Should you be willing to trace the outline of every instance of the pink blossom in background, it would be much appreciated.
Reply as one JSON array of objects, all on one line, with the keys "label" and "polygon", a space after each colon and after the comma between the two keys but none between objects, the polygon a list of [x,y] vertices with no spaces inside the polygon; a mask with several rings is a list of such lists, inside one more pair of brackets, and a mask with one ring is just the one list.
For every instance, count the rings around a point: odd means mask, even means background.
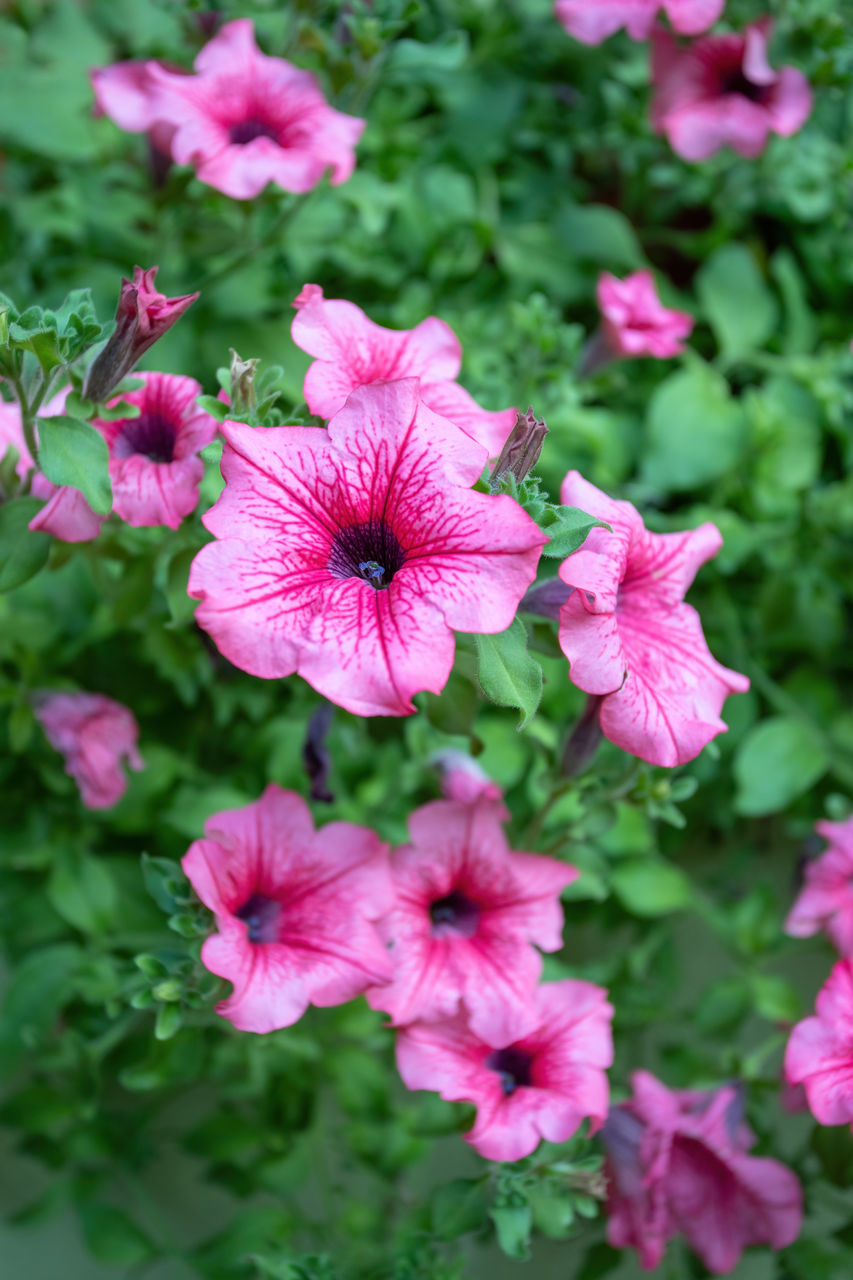
[{"label": "pink blossom in background", "polygon": [[397,1065],[406,1087],[438,1092],[444,1100],[472,1102],[477,1108],[476,1123],[465,1139],[487,1160],[516,1161],[531,1153],[541,1141],[562,1142],[571,1137],[584,1119],[590,1119],[593,1133],[607,1115],[609,1093],[606,1070],[612,1063],[611,1023],[613,1011],[603,987],[571,979],[533,987],[528,997],[529,1017],[514,1030],[508,1021],[506,1040],[496,1043],[475,1033],[461,1016],[437,1023],[417,1022],[402,1029],[397,1036]]},{"label": "pink blossom in background", "polygon": [[791,1033],[785,1054],[785,1076],[790,1085],[804,1085],[810,1110],[821,1125],[839,1125],[853,1122],[853,960],[846,958],[837,963],[817,997],[816,1014],[799,1022]]},{"label": "pink blossom in background", "polygon": [[199,180],[238,200],[252,199],[271,183],[289,192],[303,193],[315,186],[329,169],[333,186],[345,182],[354,171],[356,146],[366,122],[329,107],[314,75],[282,59],[265,55],[256,45],[252,20],[238,19],[225,24],[197,55],[192,75],[178,73],[156,62],[146,63],[144,72],[125,68],[121,74],[109,68],[95,82],[99,106],[125,128],[149,131],[152,127],[169,130],[168,148],[175,163],[193,165]]},{"label": "pink blossom in background", "polygon": [[480,407],[465,389],[456,382],[461,367],[462,348],[451,328],[437,317],[429,317],[411,330],[391,330],[374,323],[352,302],[324,298],[321,286],[306,284],[294,302],[297,312],[292,325],[292,339],[301,349],[316,357],[305,376],[304,395],[310,411],[325,419],[333,416],[344,404],[351,391],[360,386],[411,377],[420,378],[420,394],[425,404],[437,414],[449,420],[485,447],[490,457],[498,455],[517,418],[515,408],[491,412]]},{"label": "pink blossom in background", "polygon": [[373,922],[390,908],[392,894],[387,862],[387,848],[373,831],[347,822],[334,822],[315,832],[310,810],[301,796],[270,783],[259,800],[242,808],[218,813],[205,823],[205,837],[192,843],[181,864],[200,900],[215,914],[217,931],[202,944],[201,961],[211,972],[233,983],[233,992],[216,1010],[241,1030],[263,1033],[289,1026],[300,1018],[309,1004],[326,1007],[352,1000],[369,986],[390,978],[391,963]]},{"label": "pink blossom in background", "polygon": [[467,752],[451,749],[436,752],[429,761],[439,772],[442,793],[446,799],[473,805],[479,798],[494,801],[504,819],[510,817],[503,803],[503,790]]},{"label": "pink blossom in background", "polygon": [[131,371],[145,352],[170,328],[199,296],[199,292],[170,298],[158,291],[154,283],[158,266],[145,269],[135,265],[132,281],[122,278],[114,332],[89,368],[83,394],[97,402],[103,402],[125,375]]},{"label": "pink blossom in background", "polygon": [[94,809],[108,808],[117,803],[126,790],[127,781],[123,766],[125,762],[135,771],[145,767],[137,749],[138,727],[132,712],[125,706],[101,694],[80,693],[37,694],[34,710],[50,744],[65,757],[66,772],[76,781],[84,806]]},{"label": "pink blossom in background", "polygon": [[687,161],[703,161],[727,145],[740,154],[753,159],[763,151],[771,132],[787,137],[799,131],[811,112],[813,91],[801,71],[788,65],[775,72],[767,62],[767,45],[773,25],[767,17],[746,27],[742,35],[706,36],[682,47],[669,32],[657,27],[653,33],[652,56],[653,95],[651,113],[653,127],[667,137],[674,151]]},{"label": "pink blossom in background", "polygon": [[719,716],[726,696],[749,689],[748,678],[720,665],[708,650],[698,613],[683,600],[699,567],[717,553],[723,541],[716,527],[709,522],[692,531],[658,534],[648,531],[636,509],[629,502],[613,500],[574,472],[569,472],[561,489],[561,502],[577,507],[609,524],[612,530],[593,528],[582,547],[563,562],[558,573],[563,582],[575,588],[560,611],[559,643],[570,663],[570,681],[585,692],[603,697],[599,718],[603,734],[623,749],[653,764],[671,767],[693,760],[710,740],[728,728]]},{"label": "pink blossom in background", "polygon": [[602,317],[604,341],[612,356],[631,357],[649,356],[661,359],[676,356],[684,350],[684,341],[692,331],[695,322],[691,314],[666,308],[659,300],[652,271],[646,269],[636,272],[622,280],[606,272],[600,274],[597,287],[597,300]]},{"label": "pink blossom in background", "polygon": [[471,491],[485,463],[485,450],[421,403],[416,379],[357,389],[328,427],[253,428],[226,421],[222,467],[226,489],[202,521],[218,540],[202,548],[190,570],[189,594],[201,602],[195,616],[229,661],[256,676],[278,679],[296,672],[331,701],[358,715],[404,715],[413,711],[412,694],[425,689],[438,693],[448,678],[454,659],[454,630],[488,634],[508,629],[524,591],[533,579],[545,536],[512,498]]},{"label": "pink blossom in background", "polygon": [[623,27],[633,40],[646,40],[650,36],[658,14],[662,9],[676,31],[687,36],[705,31],[722,16],[726,0],[556,0],[555,13],[570,35],[585,44],[596,45]]},{"label": "pink blossom in background", "polygon": [[601,1135],[606,1151],[605,1173],[608,1180],[608,1242],[615,1248],[635,1247],[644,1270],[656,1270],[672,1237],[681,1233],[712,1274],[727,1274],[735,1268],[745,1247],[763,1244],[779,1250],[796,1240],[802,1221],[802,1193],[797,1177],[779,1161],[747,1155],[755,1139],[743,1119],[742,1101],[737,1087],[728,1086],[712,1092],[669,1089],[647,1071],[637,1071],[632,1075],[633,1099],[612,1108]]},{"label": "pink blossom in background", "polygon": [[196,405],[196,398],[203,389],[193,378],[147,371],[137,375],[145,385],[119,398],[140,408],[137,418],[93,421],[106,439],[110,455],[109,467],[116,514],[133,526],[167,526],[174,529],[197,506],[204,465],[197,453],[213,440],[218,430],[218,422]]},{"label": "pink blossom in background", "polygon": [[[150,71],[152,63],[144,60],[130,60],[91,70],[89,74],[95,96],[95,116],[108,116],[123,132],[147,132],[153,146],[167,157],[171,155],[170,143],[175,131],[174,126],[159,120],[156,109],[157,90]],[[171,71],[180,74],[180,69],[174,66]]]},{"label": "pink blossom in background", "polygon": [[842,956],[853,956],[853,818],[849,818],[843,823],[819,821],[814,828],[828,842],[829,848],[819,857],[807,863],[805,869],[805,882],[786,920],[785,931],[792,937],[808,937],[824,929]]},{"label": "pink blossom in background", "polygon": [[392,983],[366,993],[370,1006],[386,1011],[397,1025],[452,1017],[464,1002],[474,1032],[496,1045],[504,1044],[535,1018],[531,996],[543,968],[539,949],[551,952],[561,949],[563,918],[559,892],[579,876],[576,869],[552,858],[509,850],[496,806],[483,798],[473,805],[438,800],[418,808],[408,820],[412,843],[392,851],[391,867],[396,904],[380,926],[394,965]]},{"label": "pink blossom in background", "polygon": [[[93,540],[98,536],[104,518],[94,513],[82,493],[68,486],[57,487],[37,470],[31,484],[31,495],[45,500],[45,504],[29,523],[29,530],[48,533],[63,541],[75,543]],[[18,402],[6,402],[0,398],[0,459],[10,445],[20,454],[16,466],[16,474],[22,481],[35,465],[25,442]],[[42,406],[38,417],[46,418],[63,414],[70,386],[66,386]]]}]

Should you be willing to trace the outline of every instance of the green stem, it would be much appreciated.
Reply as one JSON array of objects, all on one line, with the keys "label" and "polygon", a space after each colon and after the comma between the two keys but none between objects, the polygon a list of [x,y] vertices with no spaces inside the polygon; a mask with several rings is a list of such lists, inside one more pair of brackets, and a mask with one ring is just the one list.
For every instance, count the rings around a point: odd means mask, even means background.
[{"label": "green stem", "polygon": [[231,259],[220,267],[208,273],[195,287],[201,292],[226,278],[267,247],[281,234],[300,205],[294,201],[283,209],[264,234],[240,251]]}]

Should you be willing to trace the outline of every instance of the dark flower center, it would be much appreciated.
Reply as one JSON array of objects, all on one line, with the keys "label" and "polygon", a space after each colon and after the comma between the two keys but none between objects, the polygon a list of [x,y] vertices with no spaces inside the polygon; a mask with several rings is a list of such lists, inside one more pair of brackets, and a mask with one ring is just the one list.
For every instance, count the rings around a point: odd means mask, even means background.
[{"label": "dark flower center", "polygon": [[433,935],[443,935],[449,932],[468,938],[475,934],[479,920],[479,910],[476,904],[460,891],[455,890],[444,897],[432,902],[429,909]]},{"label": "dark flower center", "polygon": [[334,538],[328,562],[328,569],[333,576],[340,578],[359,577],[377,589],[387,587],[406,559],[404,551],[392,530],[382,520],[374,520],[340,530]]},{"label": "dark flower center", "polygon": [[137,454],[144,455],[154,462],[167,463],[173,461],[175,444],[177,436],[177,427],[167,418],[157,412],[147,413],[143,412],[138,418],[130,419],[123,424],[113,446],[114,455],[121,458]]},{"label": "dark flower center", "polygon": [[277,142],[279,132],[255,117],[234,124],[229,127],[229,140],[232,145],[245,145],[259,137],[267,137]]},{"label": "dark flower center", "polygon": [[507,1095],[513,1094],[518,1087],[530,1087],[532,1083],[531,1069],[534,1056],[526,1050],[510,1046],[510,1047],[492,1052],[486,1060],[485,1064],[487,1068],[497,1073],[500,1078],[503,1092]]},{"label": "dark flower center", "polygon": [[249,941],[255,943],[275,942],[279,940],[279,924],[282,908],[278,901],[256,891],[233,914],[247,924]]},{"label": "dark flower center", "polygon": [[737,68],[723,74],[720,82],[719,91],[721,95],[737,94],[757,103],[763,102],[768,87],[755,84],[747,79],[741,68]]}]

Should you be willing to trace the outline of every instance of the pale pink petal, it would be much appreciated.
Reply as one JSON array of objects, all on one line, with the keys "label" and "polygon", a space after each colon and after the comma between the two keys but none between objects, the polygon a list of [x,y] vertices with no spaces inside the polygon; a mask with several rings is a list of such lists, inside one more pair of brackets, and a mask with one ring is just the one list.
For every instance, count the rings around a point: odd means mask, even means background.
[{"label": "pale pink petal", "polygon": [[45,505],[29,523],[29,529],[48,533],[63,541],[74,543],[90,541],[98,537],[104,518],[93,512],[87,500],[78,490],[65,486],[56,489]]},{"label": "pale pink petal", "polygon": [[813,107],[813,93],[810,85],[804,74],[794,67],[782,67],[767,104],[773,132],[786,137],[798,132],[810,115]]},{"label": "pale pink petal", "polygon": [[517,414],[514,408],[493,412],[484,410],[465,389],[455,382],[448,381],[436,382],[423,380],[421,390],[424,402],[437,414],[445,418],[485,447],[489,457],[497,457],[516,422]]},{"label": "pale pink petal", "polygon": [[137,748],[138,728],[135,718],[128,708],[102,694],[81,693],[37,694],[34,711],[51,745],[65,757],[66,772],[77,782],[83,804],[90,808],[106,808],[116,804],[126,790],[127,782],[123,766],[126,762],[134,770],[144,766]]},{"label": "pale pink petal", "polygon": [[150,73],[150,64],[146,61],[124,61],[105,67],[91,70],[89,76],[95,93],[96,113],[106,115],[123,130],[129,132],[147,132],[156,122],[156,92]]},{"label": "pale pink petal", "polygon": [[168,464],[152,463],[140,455],[134,455],[110,464],[115,512],[130,525],[138,527],[165,525],[176,530],[183,518],[194,510],[198,502],[200,482],[205,470],[200,459],[194,458]]},{"label": "pale pink petal", "polygon": [[705,31],[721,18],[724,10],[726,0],[663,0],[663,7],[674,29],[682,35],[695,35]]}]

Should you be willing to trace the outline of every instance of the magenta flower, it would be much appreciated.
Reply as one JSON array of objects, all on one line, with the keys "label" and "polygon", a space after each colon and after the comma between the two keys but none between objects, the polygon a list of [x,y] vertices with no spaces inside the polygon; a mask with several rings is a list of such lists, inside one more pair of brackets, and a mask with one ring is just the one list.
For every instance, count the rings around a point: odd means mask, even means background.
[{"label": "magenta flower", "polygon": [[771,132],[787,137],[799,131],[812,110],[812,92],[806,77],[793,66],[774,71],[767,62],[767,45],[773,24],[767,17],[746,27],[742,35],[707,36],[683,47],[665,30],[658,28],[653,32],[652,65],[654,92],[651,109],[652,126],[667,137],[674,151],[687,161],[703,161],[727,145],[739,154],[753,159],[763,151]]},{"label": "magenta flower", "polygon": [[675,30],[682,34],[693,35],[706,30],[718,20],[725,6],[725,0],[556,0],[555,9],[556,15],[569,34],[587,45],[597,45],[624,26],[633,40],[646,40],[651,33],[658,13],[662,8]]},{"label": "magenta flower", "polygon": [[165,525],[176,530],[183,518],[196,508],[204,466],[197,453],[213,440],[218,430],[217,421],[197,407],[196,400],[202,386],[193,379],[176,375],[150,372],[137,374],[145,385],[119,398],[139,407],[140,415],[135,418],[94,421],[105,438],[110,452],[109,470],[112,483],[115,512],[128,523],[136,527]]},{"label": "magenta flower", "polygon": [[84,389],[85,396],[101,404],[123,378],[132,370],[142,356],[180,317],[198,297],[199,293],[168,298],[154,287],[154,279],[159,268],[155,266],[145,270],[135,265],[132,282],[122,277],[116,316],[116,329],[89,369]]},{"label": "magenta flower", "polygon": [[651,356],[662,360],[679,354],[684,350],[684,341],[692,332],[694,320],[690,314],[666,308],[658,298],[653,273],[646,269],[632,274],[623,280],[603,271],[599,277],[597,288],[597,298],[602,317],[604,342],[610,354],[617,357]]},{"label": "magenta flower", "polygon": [[[179,74],[155,62],[147,63],[147,79],[143,83],[136,125],[153,120],[174,130],[168,147],[176,163],[194,165],[198,179],[236,199],[251,199],[270,183],[298,194],[315,187],[329,168],[334,186],[349,179],[355,166],[355,148],[366,122],[330,108],[313,74],[279,58],[266,56],[257,48],[251,19],[239,19],[226,23],[196,57],[194,75]],[[134,101],[127,90],[124,95],[125,119],[133,118]],[[101,84],[101,106],[110,109]],[[148,98],[149,85],[153,87],[153,100]]]},{"label": "magenta flower", "polygon": [[417,1022],[402,1029],[397,1035],[397,1066],[407,1088],[435,1091],[448,1101],[466,1101],[478,1107],[475,1125],[465,1138],[487,1160],[516,1161],[533,1152],[541,1139],[560,1143],[570,1138],[585,1118],[591,1119],[593,1132],[606,1117],[609,1093],[606,1070],[612,1063],[611,1006],[606,1000],[607,990],[590,983],[571,979],[534,987],[527,996],[529,1017],[514,1027],[507,1020],[507,1038],[496,1043],[473,1032],[462,1016],[436,1023]]},{"label": "magenta flower", "polygon": [[66,772],[76,781],[84,806],[94,809],[108,808],[117,803],[126,790],[127,780],[122,766],[125,762],[136,771],[144,768],[137,749],[138,728],[135,718],[127,707],[101,694],[80,692],[36,695],[34,710],[50,744],[64,756]]},{"label": "magenta flower", "polygon": [[669,1089],[648,1072],[633,1073],[633,1099],[612,1108],[601,1135],[607,1152],[605,1171],[608,1178],[608,1242],[615,1248],[636,1247],[643,1270],[655,1270],[662,1260],[668,1241],[682,1233],[712,1274],[727,1274],[735,1268],[745,1247],[762,1243],[781,1250],[798,1237],[802,1219],[802,1193],[796,1176],[780,1162],[747,1155],[755,1138],[744,1122],[742,1100],[737,1087],[729,1086],[710,1092]]},{"label": "magenta flower", "polygon": [[298,310],[292,326],[292,339],[302,349],[317,358],[305,374],[304,393],[310,412],[329,419],[343,406],[351,391],[361,386],[412,377],[420,378],[420,397],[435,413],[445,417],[486,448],[490,457],[498,455],[517,418],[515,408],[492,412],[482,409],[456,380],[461,369],[462,347],[449,325],[436,317],[429,317],[411,330],[396,331],[377,325],[350,301],[324,299],[322,287],[307,283],[293,303]]},{"label": "magenta flower", "polygon": [[412,813],[408,823],[413,843],[391,851],[391,870],[396,896],[395,906],[379,927],[390,946],[394,968],[392,984],[367,992],[368,1003],[389,1013],[397,1026],[421,1019],[430,1022],[455,1016],[463,1002],[474,1032],[496,1045],[505,1044],[536,1018],[532,994],[543,969],[538,947],[549,952],[561,949],[563,917],[559,896],[562,889],[579,875],[575,868],[551,858],[509,850],[495,803],[482,799],[474,805],[435,800]]},{"label": "magenta flower", "polygon": [[181,864],[202,903],[215,913],[217,932],[204,942],[200,958],[209,971],[232,982],[233,992],[216,1010],[241,1030],[263,1033],[291,1025],[303,1015],[309,1003],[326,1008],[352,1000],[370,986],[391,977],[390,960],[373,922],[390,908],[391,894],[386,847],[372,830],[345,822],[334,822],[315,832],[309,808],[300,796],[270,783],[259,800],[240,809],[217,813],[205,823],[205,837],[192,843]]},{"label": "magenta flower", "polygon": [[829,848],[819,857],[805,866],[805,882],[786,920],[785,931],[792,937],[808,937],[824,929],[842,956],[853,956],[853,818],[849,818],[843,823],[819,821],[814,828],[829,843]]},{"label": "magenta flower", "polygon": [[560,610],[559,642],[570,663],[571,682],[591,695],[603,696],[599,718],[603,734],[626,751],[653,764],[671,767],[693,760],[711,739],[728,728],[719,716],[727,695],[749,689],[748,677],[722,667],[708,651],[698,613],[682,599],[700,566],[718,552],[723,540],[714,524],[706,523],[692,531],[662,534],[647,531],[637,510],[628,502],[612,500],[575,472],[569,472],[562,486],[561,502],[576,506],[611,525],[612,531],[593,528],[583,546],[560,565],[559,578],[575,589]]},{"label": "magenta flower", "polygon": [[[68,486],[57,487],[37,470],[31,484],[31,495],[45,500],[45,504],[29,523],[29,530],[46,532],[63,541],[74,543],[93,540],[98,536],[104,518],[94,513],[82,493]],[[21,420],[20,406],[15,402],[7,402],[0,399],[0,459],[11,445],[19,454],[15,472],[21,481],[36,465],[29,452],[24,437]],[[68,385],[42,406],[38,416],[45,418],[64,414],[66,398],[71,389]]]},{"label": "magenta flower", "polygon": [[495,802],[501,815],[508,819],[509,815],[503,804],[503,792],[501,787],[489,777],[476,760],[462,750],[446,749],[433,754],[430,763],[439,770],[442,793],[446,799],[472,805],[480,798]]},{"label": "magenta flower", "polygon": [[455,630],[485,634],[506,630],[535,571],[545,536],[512,498],[471,491],[485,461],[485,450],[421,403],[416,379],[356,390],[328,427],[253,428],[226,421],[222,468],[226,483],[222,496],[202,520],[218,540],[202,548],[190,571],[189,594],[202,601],[195,616],[230,661],[254,675],[274,679],[297,672],[325,697],[358,715],[403,715],[415,710],[410,698],[419,690],[441,691],[453,666]]},{"label": "magenta flower", "polygon": [[802,1084],[805,1089],[809,1107],[820,1125],[839,1125],[853,1122],[853,960],[846,958],[836,963],[827,981],[817,996],[816,1015],[804,1019],[794,1027],[788,1042],[785,1058],[785,1077],[790,1085]]}]

